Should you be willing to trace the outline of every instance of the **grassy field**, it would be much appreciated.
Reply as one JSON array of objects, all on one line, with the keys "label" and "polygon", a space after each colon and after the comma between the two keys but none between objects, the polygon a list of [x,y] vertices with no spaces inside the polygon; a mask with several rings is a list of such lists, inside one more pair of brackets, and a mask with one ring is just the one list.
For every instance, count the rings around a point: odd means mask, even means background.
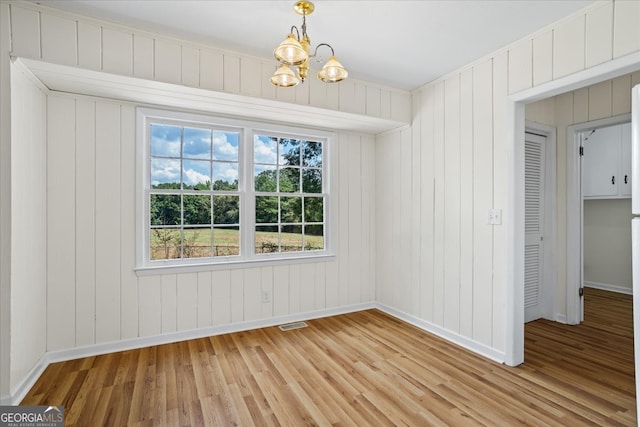
[{"label": "grassy field", "polygon": [[[167,259],[180,257],[180,235],[178,230],[151,230],[151,259]],[[207,257],[211,256],[211,236],[208,229],[200,230],[185,230],[185,246],[184,250],[186,258]],[[221,228],[214,230],[214,256],[239,255],[239,230]],[[256,232],[256,253],[264,253],[277,252],[278,238],[278,232]],[[281,233],[281,252],[302,251],[302,235],[297,233]],[[324,248],[324,236],[305,235],[305,250],[320,250]]]}]

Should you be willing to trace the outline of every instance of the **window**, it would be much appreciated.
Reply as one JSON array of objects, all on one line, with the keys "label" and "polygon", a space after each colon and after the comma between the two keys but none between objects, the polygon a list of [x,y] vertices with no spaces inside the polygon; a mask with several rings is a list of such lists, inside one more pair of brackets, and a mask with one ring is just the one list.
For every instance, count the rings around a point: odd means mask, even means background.
[{"label": "window", "polygon": [[205,116],[139,108],[138,113],[138,236],[137,243],[138,269],[160,267],[226,264],[244,262],[325,256],[330,254],[328,247],[328,164],[329,134]]}]

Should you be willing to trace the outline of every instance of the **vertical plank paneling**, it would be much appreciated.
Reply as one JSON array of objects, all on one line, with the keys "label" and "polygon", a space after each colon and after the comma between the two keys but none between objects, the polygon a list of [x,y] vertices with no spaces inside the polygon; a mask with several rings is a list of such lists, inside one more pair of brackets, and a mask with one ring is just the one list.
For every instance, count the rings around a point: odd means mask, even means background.
[{"label": "vertical plank paneling", "polygon": [[[327,106],[326,84],[318,79],[310,79],[306,82],[309,83],[309,104],[315,107],[322,108]],[[276,70],[272,70],[270,74],[274,74],[272,73]]]},{"label": "vertical plank paneling", "polygon": [[367,85],[366,90],[366,115],[373,117],[381,117],[381,93],[380,89],[371,85]]},{"label": "vertical plank paneling", "polygon": [[82,99],[77,101],[75,135],[75,192],[82,196],[76,199],[75,212],[75,247],[80,250],[75,251],[76,264],[75,275],[76,295],[75,314],[76,322],[75,326],[76,346],[95,344],[95,310],[96,306],[95,291],[96,282],[95,259],[95,160],[95,129],[96,119],[95,115],[96,107],[95,102]]},{"label": "vertical plank paneling", "polygon": [[627,75],[612,80],[612,115],[614,116],[629,113],[631,112],[631,99],[630,95],[632,88],[631,79],[631,75]]},{"label": "vertical plank paneling", "polygon": [[177,330],[180,331],[195,329],[197,325],[198,288],[198,273],[182,273],[177,276],[176,292],[177,296],[176,318]]},{"label": "vertical plank paneling", "polygon": [[101,28],[98,26],[80,21],[77,23],[78,39],[78,67],[99,71],[102,67],[101,60]]},{"label": "vertical plank paneling", "polygon": [[408,92],[397,92],[393,91],[395,92],[391,92],[391,119],[396,120],[402,122],[410,122],[411,117],[410,110],[411,104],[410,100],[410,96]]},{"label": "vertical plank paneling", "polygon": [[137,338],[139,329],[137,278],[135,271],[135,217],[130,213],[135,212],[135,172],[136,168],[135,159],[135,107],[125,104],[121,107],[120,150],[120,243],[120,281],[121,339]]},{"label": "vertical plank paneling", "polygon": [[356,113],[355,97],[355,82],[351,80],[347,80],[340,83],[340,101],[339,99],[340,111],[350,113]]},{"label": "vertical plank paneling", "polygon": [[584,37],[585,27],[585,15],[579,15],[568,21],[563,22],[561,26],[555,28],[554,32],[553,61],[553,78],[556,79],[584,69],[585,65],[585,41]]},{"label": "vertical plank paneling", "polygon": [[334,110],[339,110],[339,101],[340,83],[335,84],[327,83],[321,83],[321,84],[326,86],[326,108]]},{"label": "vertical plank paneling", "polygon": [[75,347],[75,312],[68,307],[75,307],[75,276],[76,272],[75,257],[75,193],[74,189],[75,177],[75,103],[73,99],[56,97],[49,95],[47,106],[49,124],[47,130],[47,295],[47,351]]},{"label": "vertical plank paneling", "polygon": [[261,87],[261,97],[265,99],[274,100],[276,99],[276,87],[270,83],[270,79],[274,72],[275,68],[273,64],[264,62],[261,65],[261,81],[260,79]]},{"label": "vertical plank paneling", "polygon": [[133,73],[134,77],[149,79],[153,79],[154,73],[154,39],[138,34],[133,35],[133,50],[134,54],[133,59]]},{"label": "vertical plank paneling", "polygon": [[223,75],[224,77],[224,59],[222,54],[213,51],[202,49],[200,52],[200,87],[204,89],[219,90],[223,90],[224,84]]},{"label": "vertical plank paneling", "polygon": [[360,272],[361,290],[361,302],[370,301],[375,300],[375,279],[376,275],[375,258],[375,250],[376,250],[374,229],[375,221],[375,197],[374,193],[375,177],[375,139],[372,137],[363,138],[361,165],[361,174],[363,184],[361,190],[362,205],[361,214],[361,221],[362,239],[360,244],[363,252]]},{"label": "vertical plank paneling", "polygon": [[120,234],[121,226],[120,215],[120,186],[121,181],[120,158],[121,114],[119,104],[104,103],[96,103],[96,184],[95,188],[96,196],[96,342],[106,342],[118,340],[120,336],[120,310],[120,281],[121,275]]},{"label": "vertical plank paneling", "polygon": [[40,14],[35,11],[22,8],[14,4],[10,4],[11,16],[11,54],[18,56],[38,59],[41,57]]},{"label": "vertical plank paneling", "polygon": [[362,281],[361,270],[363,253],[361,244],[362,236],[362,231],[361,227],[362,219],[362,209],[361,188],[366,184],[362,181],[361,164],[361,143],[360,138],[356,136],[349,137],[348,152],[348,161],[349,167],[346,171],[348,175],[347,183],[340,186],[348,186],[348,216],[347,220],[348,242],[348,268],[349,270],[347,279],[348,295],[348,302],[352,304],[360,302]]},{"label": "vertical plank paneling", "polygon": [[301,267],[299,264],[289,265],[289,313],[292,314],[299,313],[301,310],[302,286]]},{"label": "vertical plank paneling", "polygon": [[199,272],[197,278],[197,327],[201,328],[210,326],[214,323],[212,323],[212,272]]},{"label": "vertical plank paneling", "polygon": [[315,292],[313,300],[315,305],[312,309],[319,310],[326,308],[326,263],[317,263],[315,265],[314,274]]},{"label": "vertical plank paneling", "polygon": [[489,60],[474,67],[473,76],[473,137],[474,143],[473,176],[474,183],[473,194],[474,213],[473,260],[473,339],[490,346],[492,342],[492,319],[493,315],[492,296],[493,238],[491,226],[487,225],[486,221],[488,210],[492,208],[493,192],[492,174],[493,170],[493,96],[492,61]]},{"label": "vertical plank paneling", "polygon": [[444,319],[443,324],[448,330],[459,332],[460,310],[460,220],[461,214],[460,207],[461,203],[460,196],[461,189],[460,144],[460,75],[456,74],[445,81],[445,90],[444,109],[445,113],[444,128],[444,266]]},{"label": "vertical plank paneling", "polygon": [[412,111],[414,111],[411,128],[411,168],[412,172],[411,183],[411,222],[410,227],[412,231],[411,252],[411,313],[420,314],[420,304],[422,291],[421,286],[421,242],[422,236],[421,187],[421,171],[422,167],[421,162],[421,123],[419,113],[422,100],[421,92],[415,92],[412,97]]},{"label": "vertical plank paneling", "polygon": [[239,322],[244,320],[244,284],[243,271],[239,269],[231,270],[230,277],[230,300],[231,322],[234,323]]},{"label": "vertical plank paneling", "polygon": [[444,176],[444,122],[445,118],[444,107],[444,82],[439,82],[435,85],[434,96],[434,176],[435,180],[434,201],[434,222],[435,226],[434,239],[434,288],[433,297],[434,311],[433,320],[435,324],[442,326],[444,319],[444,243],[445,236],[443,224],[444,224],[445,209],[444,202],[445,195]]},{"label": "vertical plank paneling", "polygon": [[41,13],[41,39],[42,59],[56,63],[73,66],[77,65],[77,32],[76,21],[45,13]]},{"label": "vertical plank paneling", "polygon": [[163,334],[177,331],[177,279],[175,274],[166,274],[161,276],[160,281],[161,305],[161,328]]},{"label": "vertical plank paneling", "polygon": [[231,321],[231,276],[229,270],[222,270],[220,271],[213,271],[212,273],[212,322],[214,326],[229,324]]},{"label": "vertical plank paneling", "polygon": [[132,75],[133,69],[133,34],[102,27],[102,70],[111,73],[125,75]]},{"label": "vertical plank paneling", "polygon": [[262,267],[260,275],[261,289],[260,287],[261,292],[268,292],[271,297],[270,301],[262,303],[261,308],[261,313],[263,318],[268,318],[273,316],[273,288],[274,290],[273,281],[273,267]]},{"label": "vertical plank paneling", "polygon": [[591,9],[586,15],[586,51],[585,55],[586,67],[590,67],[607,61],[612,59],[613,37],[613,2],[608,2],[597,8]]},{"label": "vertical plank paneling", "polygon": [[[331,226],[327,237],[329,246],[334,253],[338,254],[340,249],[340,243],[339,236],[341,225],[338,219],[338,214],[337,203],[339,203],[339,169],[338,164],[339,160],[340,133],[334,138],[332,138],[328,147],[329,168],[328,171],[330,192],[330,196],[328,202],[331,207],[328,211],[330,216]],[[325,302],[326,308],[339,306],[339,261],[335,260],[327,263],[326,272]]]},{"label": "vertical plank paneling", "polygon": [[142,337],[158,335],[162,333],[162,304],[161,281],[160,276],[144,276],[139,278],[138,292],[139,310],[139,336]]},{"label": "vertical plank paneling", "polygon": [[199,87],[200,66],[199,51],[198,49],[186,46],[181,46],[182,59],[181,64],[181,83],[184,85],[194,87]]},{"label": "vertical plank paneling", "polygon": [[182,67],[181,66],[181,57],[182,53],[180,44],[174,41],[160,38],[155,38],[154,43],[154,76],[155,80],[161,81],[169,83],[180,84],[181,80]]},{"label": "vertical plank paneling", "polygon": [[244,270],[244,275],[243,279],[244,283],[244,320],[247,321],[260,319],[262,314],[261,291],[261,273],[260,268],[249,268]]},{"label": "vertical plank paneling", "polygon": [[300,84],[295,87],[295,94],[294,103],[301,105],[309,105],[310,95],[310,90],[309,85],[305,84]]},{"label": "vertical plank paneling", "polygon": [[508,83],[509,93],[512,94],[531,87],[533,83],[533,41],[528,39],[519,43],[510,49],[508,53],[508,64],[509,68],[508,79]]},{"label": "vertical plank paneling", "polygon": [[391,92],[385,89],[381,89],[381,95],[380,93],[381,101],[381,117],[387,119],[391,119]]},{"label": "vertical plank paneling", "polygon": [[[386,304],[390,304],[388,297],[388,291],[391,281],[391,269],[393,266],[393,248],[392,233],[393,223],[392,219],[393,207],[392,173],[378,173],[376,176],[376,209],[379,213],[376,218],[376,244],[377,250],[376,254],[377,276],[377,299]],[[380,136],[376,144],[376,171],[392,171],[392,166],[391,162],[392,156],[392,152],[390,147],[391,134]],[[327,279],[328,286],[332,283],[328,274]]]},{"label": "vertical plank paneling", "polygon": [[533,39],[533,85],[535,86],[552,80],[553,76],[553,31],[548,31],[539,35]]},{"label": "vertical plank paneling", "polygon": [[[349,248],[350,244],[349,237],[349,185],[338,185],[338,208],[339,234],[338,238],[339,244],[338,252],[339,262],[339,304],[343,305],[348,303],[349,295]],[[341,134],[338,143],[333,146],[339,150],[338,159],[339,157],[338,165],[333,166],[339,168],[339,176],[341,180],[348,179],[351,167],[349,154],[350,150],[349,146],[352,142],[351,137]]]},{"label": "vertical plank paneling", "polygon": [[225,92],[233,93],[237,94],[240,93],[240,57],[228,54],[224,54],[223,67],[223,87]]},{"label": "vertical plank paneling", "polygon": [[583,88],[573,92],[573,123],[579,123],[588,121],[589,113],[589,93],[588,88]]},{"label": "vertical plank paneling", "polygon": [[434,149],[434,87],[430,86],[421,91],[421,106],[420,110],[421,132],[421,209],[422,215],[421,236],[421,284],[420,313],[421,317],[428,321],[433,321],[434,309],[434,301],[433,297],[434,291],[434,220],[435,172]]},{"label": "vertical plank paneling", "polygon": [[273,312],[274,316],[280,316],[289,314],[289,267],[280,265],[273,268]]},{"label": "vertical plank paneling", "polygon": [[411,229],[411,208],[412,202],[411,198],[412,192],[411,186],[412,166],[411,158],[412,154],[411,133],[411,129],[405,128],[400,132],[400,146],[395,148],[399,151],[398,161],[401,164],[397,165],[399,171],[398,180],[394,181],[396,185],[394,189],[395,193],[401,196],[395,202],[399,209],[398,215],[395,219],[398,223],[398,233],[393,236],[396,242],[394,246],[398,249],[398,262],[394,266],[395,272],[395,276],[398,280],[398,288],[394,290],[395,298],[399,303],[398,307],[405,311],[409,311],[412,305],[411,256],[412,241],[414,234]]},{"label": "vertical plank paneling", "polygon": [[473,134],[473,69],[467,69],[461,73],[460,82],[460,98],[461,102],[460,117],[460,168],[461,172],[460,181],[460,210],[461,214],[460,221],[460,306],[459,310],[460,318],[460,324],[459,331],[461,335],[468,337],[473,336],[473,243],[474,208],[473,201],[473,159],[474,155]]},{"label": "vertical plank paneling", "polygon": [[590,121],[611,116],[612,106],[612,81],[606,81],[601,83],[593,85],[588,88],[588,116]]},{"label": "vertical plank paneling", "polygon": [[[493,309],[492,328],[492,347],[504,352],[506,331],[504,320],[505,314],[501,307],[506,307],[506,293],[507,281],[506,277],[507,251],[507,228],[503,221],[502,224],[492,226],[493,230],[493,286],[492,305]],[[494,140],[493,149],[493,207],[499,209],[503,212],[507,206],[508,160],[507,154],[508,150],[506,138],[506,132],[495,131],[493,135]],[[496,102],[496,100],[505,100],[508,95],[508,60],[506,52],[494,57],[493,70],[493,129],[499,130],[508,128],[507,107],[506,102]]]},{"label": "vertical plank paneling", "polygon": [[262,86],[261,76],[262,78],[262,69],[261,62],[257,60],[249,58],[242,58],[240,62],[240,93],[244,95],[255,97],[260,97]]},{"label": "vertical plank paneling", "polygon": [[315,269],[316,265],[322,265],[320,264],[308,263],[300,265],[300,272],[299,270],[300,278],[300,311],[303,313],[309,313],[315,309],[316,281]]},{"label": "vertical plank paneling", "polygon": [[614,6],[613,58],[617,58],[640,49],[640,2],[636,1],[615,1]]},{"label": "vertical plank paneling", "polygon": [[276,98],[278,101],[290,103],[295,103],[296,98],[296,94],[295,89],[289,88],[276,87]]}]

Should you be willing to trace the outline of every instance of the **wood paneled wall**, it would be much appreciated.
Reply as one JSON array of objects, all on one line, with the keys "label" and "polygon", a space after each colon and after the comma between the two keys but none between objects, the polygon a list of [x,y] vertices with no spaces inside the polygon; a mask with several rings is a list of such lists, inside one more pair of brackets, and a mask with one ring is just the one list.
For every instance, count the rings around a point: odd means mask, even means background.
[{"label": "wood paneled wall", "polygon": [[[507,192],[507,96],[640,50],[640,2],[616,1],[599,3],[486,58],[445,76],[413,93],[413,119],[411,129],[387,133],[377,138],[377,182],[378,300],[434,325],[499,351],[505,351],[506,289],[507,253],[506,228],[504,221]],[[580,90],[573,103],[592,112],[585,119],[602,115],[606,109],[625,109],[616,101],[604,106],[593,106]],[[503,210],[503,225],[487,225],[487,215],[490,208]],[[622,83],[611,83],[612,90],[622,90]],[[564,146],[558,143],[558,153],[562,152]],[[558,255],[567,249],[559,246]],[[565,160],[558,155],[558,165]],[[558,194],[564,192],[559,183]]]},{"label": "wood paneled wall", "polygon": [[98,71],[230,93],[305,105],[409,123],[410,119],[410,92],[350,79],[335,85],[327,84],[313,78],[293,89],[277,89],[268,82],[275,69],[275,61],[245,56],[221,49],[95,20],[24,2],[9,2],[11,27],[12,55]]},{"label": "wood paneled wall", "polygon": [[[135,261],[135,109],[133,105],[77,96],[50,94],[48,98],[49,119],[47,157],[48,172],[47,241],[49,255],[47,319],[47,351],[56,350],[268,318],[373,301],[375,297],[373,226],[375,222],[374,197],[374,137],[340,133],[331,148],[336,151],[333,176],[335,180],[338,237],[336,261],[137,277],[133,269]],[[262,290],[272,291],[272,303],[261,303]]]}]

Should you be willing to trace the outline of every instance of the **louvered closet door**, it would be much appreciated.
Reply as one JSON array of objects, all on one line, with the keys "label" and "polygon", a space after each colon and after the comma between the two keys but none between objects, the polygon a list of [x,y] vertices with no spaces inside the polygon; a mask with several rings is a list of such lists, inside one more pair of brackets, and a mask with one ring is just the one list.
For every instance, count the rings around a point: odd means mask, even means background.
[{"label": "louvered closet door", "polygon": [[545,152],[546,138],[538,135],[526,133],[525,138],[525,302],[525,323],[542,317],[542,294],[544,241],[543,237],[544,223],[544,204]]}]

